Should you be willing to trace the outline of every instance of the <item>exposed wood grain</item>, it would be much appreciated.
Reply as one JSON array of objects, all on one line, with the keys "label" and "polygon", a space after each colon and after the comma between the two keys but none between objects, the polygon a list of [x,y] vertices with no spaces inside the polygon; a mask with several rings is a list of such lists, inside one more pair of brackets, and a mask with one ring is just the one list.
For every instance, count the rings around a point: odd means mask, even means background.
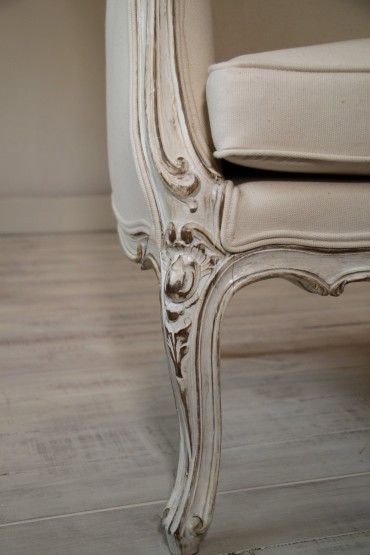
[{"label": "exposed wood grain", "polygon": [[[159,304],[153,272],[141,272],[122,255],[114,234],[82,234],[78,235],[1,238],[0,243],[0,470],[1,524],[11,524],[0,528],[1,555],[63,553],[129,553],[162,555],[168,553],[156,524],[173,481],[177,456],[177,424],[159,326]],[[224,430],[220,491],[243,490],[219,495],[214,523],[203,552],[213,555],[222,551],[287,542],[304,537],[317,537],[364,529],[368,513],[370,476],[360,474],[369,472],[370,432],[370,288],[364,284],[350,287],[340,299],[314,297],[278,280],[257,284],[240,292],[230,305],[224,321],[222,379]],[[360,539],[348,536],[348,546],[353,538],[353,555],[363,555]],[[98,512],[64,517],[59,516],[83,511]],[[29,524],[15,522],[52,517]],[[338,553],[326,544],[327,553]],[[278,485],[298,481],[295,486]]]}]

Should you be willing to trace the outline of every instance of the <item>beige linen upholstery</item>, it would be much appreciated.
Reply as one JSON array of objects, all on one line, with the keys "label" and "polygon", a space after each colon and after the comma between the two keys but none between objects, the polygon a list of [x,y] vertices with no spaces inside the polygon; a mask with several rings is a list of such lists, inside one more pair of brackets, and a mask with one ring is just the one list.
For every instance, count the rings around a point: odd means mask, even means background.
[{"label": "beige linen upholstery", "polygon": [[236,186],[229,184],[225,199],[221,237],[224,248],[231,252],[238,252],[270,244],[289,245],[301,245],[314,247],[343,249],[355,247],[370,247],[370,180],[356,181],[343,180],[334,182],[312,177],[306,180],[280,180],[276,179],[245,182]]},{"label": "beige linen upholstery", "polygon": [[174,3],[176,14],[176,23],[175,36],[177,43],[177,57],[178,75],[181,85],[184,102],[183,106],[186,114],[188,125],[193,143],[202,160],[208,165],[214,165],[214,160],[212,155],[213,147],[210,131],[205,90],[209,67],[215,60],[213,31],[212,0],[187,0],[183,2]]},{"label": "beige linen upholstery", "polygon": [[108,154],[110,178],[113,191],[112,199],[117,217],[134,230],[148,231],[152,228],[151,215],[144,191],[139,180],[131,147],[130,135],[129,78],[129,12],[127,3],[120,0],[109,0],[107,4],[106,19],[106,64],[107,108]]},{"label": "beige linen upholstery", "polygon": [[272,170],[346,174],[370,174],[370,39],[355,40],[240,56],[230,61],[211,66],[207,86],[207,96],[212,135],[216,149],[215,156],[241,165]]}]

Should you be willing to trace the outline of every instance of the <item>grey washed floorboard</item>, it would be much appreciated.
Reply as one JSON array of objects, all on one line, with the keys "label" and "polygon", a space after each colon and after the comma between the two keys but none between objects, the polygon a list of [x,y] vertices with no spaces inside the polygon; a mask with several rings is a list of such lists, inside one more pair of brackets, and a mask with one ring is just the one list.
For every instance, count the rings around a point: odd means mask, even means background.
[{"label": "grey washed floorboard", "polygon": [[370,551],[370,531],[365,531],[361,532],[355,532],[332,537],[317,539],[310,539],[290,544],[277,545],[226,553],[221,555],[330,555],[334,553],[338,555],[352,555],[356,552],[356,555],[368,555]]},{"label": "grey washed floorboard", "polygon": [[[119,555],[168,555],[158,522],[176,470],[178,433],[176,417],[162,344],[156,279],[151,272],[142,272],[125,258],[113,233],[0,238],[0,555]],[[240,292],[232,302],[225,317],[222,336],[222,384],[224,428],[221,476],[214,523],[202,549],[203,555],[215,555],[244,549],[246,555],[263,550],[269,555],[367,555],[370,512],[370,285],[352,285],[339,300],[312,296],[280,280],[257,284]]]}]

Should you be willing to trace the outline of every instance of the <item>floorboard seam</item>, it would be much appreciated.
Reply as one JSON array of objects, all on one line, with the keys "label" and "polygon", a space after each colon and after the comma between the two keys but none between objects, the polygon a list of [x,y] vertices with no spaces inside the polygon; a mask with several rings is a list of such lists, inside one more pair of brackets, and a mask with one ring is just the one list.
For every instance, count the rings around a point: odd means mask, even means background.
[{"label": "floorboard seam", "polygon": [[248,447],[262,447],[274,445],[286,444],[299,443],[316,439],[321,438],[321,439],[334,436],[341,435],[347,435],[352,434],[370,432],[370,427],[363,427],[361,428],[357,428],[345,430],[340,430],[324,433],[303,436],[300,438],[283,439],[276,441],[272,441],[257,443],[248,443],[248,445],[237,445],[224,448],[228,451],[235,449],[239,449]]},{"label": "floorboard seam", "polygon": [[[24,519],[17,521],[8,522],[0,524],[0,528],[29,524],[37,522],[67,518],[92,514],[125,510],[134,508],[166,504],[166,499],[150,501],[96,509],[87,510],[33,518],[31,519]],[[360,477],[370,475],[370,471],[368,472],[357,473],[307,480],[265,485],[229,490],[219,491],[217,496],[228,495],[234,493],[240,493],[279,488],[293,487],[299,485],[306,485],[334,481],[339,481],[345,479]]]},{"label": "floorboard seam", "polygon": [[370,475],[370,471],[366,471],[364,472],[334,476],[330,476],[321,478],[279,483],[248,487],[249,488],[241,488],[221,491],[217,494],[221,495],[225,495],[233,493],[256,491],[269,489],[276,488],[293,487],[299,485],[304,485],[320,483],[325,482],[336,481],[356,477],[360,477]]},{"label": "floorboard seam", "polygon": [[250,548],[224,553],[219,555],[255,555],[260,552],[271,549],[294,546],[295,545],[302,545],[307,543],[330,540],[336,539],[356,536],[360,536],[366,534],[370,534],[370,529],[363,530],[358,530],[339,534],[308,538],[301,540],[296,540],[289,542],[285,543],[273,544],[266,546],[256,547]]}]

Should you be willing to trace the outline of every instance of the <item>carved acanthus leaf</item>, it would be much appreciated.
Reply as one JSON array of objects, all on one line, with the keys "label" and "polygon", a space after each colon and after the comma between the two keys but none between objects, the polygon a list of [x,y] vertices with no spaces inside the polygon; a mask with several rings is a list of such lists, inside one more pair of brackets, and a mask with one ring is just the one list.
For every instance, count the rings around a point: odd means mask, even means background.
[{"label": "carved acanthus leaf", "polygon": [[[164,290],[165,332],[170,355],[175,368],[178,381],[184,379],[184,373],[182,369],[183,360],[188,352],[188,341],[192,325],[192,313],[196,308],[203,282],[216,267],[221,259],[222,254],[200,231],[192,229],[188,224],[178,228],[171,222],[165,233],[165,244],[163,250]],[[180,389],[184,390],[183,382]]]},{"label": "carved acanthus leaf", "polygon": [[220,253],[211,242],[198,232],[194,235],[194,231],[190,226],[186,225],[182,226],[178,231],[172,223],[168,226],[165,235],[165,249],[167,261],[164,280],[165,294],[169,301],[173,303],[181,303],[192,298],[197,291],[200,280],[212,270],[217,264],[220,259]]}]

